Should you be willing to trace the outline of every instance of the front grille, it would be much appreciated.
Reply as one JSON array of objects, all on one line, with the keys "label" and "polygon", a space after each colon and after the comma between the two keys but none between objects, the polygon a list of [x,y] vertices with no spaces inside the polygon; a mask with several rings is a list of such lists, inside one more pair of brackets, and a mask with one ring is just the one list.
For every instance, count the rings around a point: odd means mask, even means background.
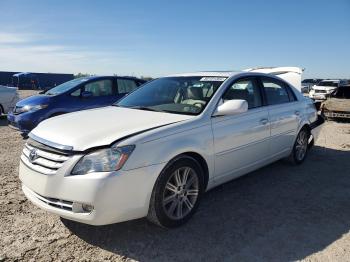
[{"label": "front grille", "polygon": [[315,93],[326,93],[326,91],[324,90],[315,90]]},{"label": "front grille", "polygon": [[69,159],[68,155],[54,151],[56,152],[51,152],[47,150],[43,150],[42,148],[36,147],[27,143],[26,143],[24,148],[22,152],[21,159],[27,166],[33,170],[41,173],[47,175],[52,175],[56,173],[58,169],[62,167],[65,161]]}]

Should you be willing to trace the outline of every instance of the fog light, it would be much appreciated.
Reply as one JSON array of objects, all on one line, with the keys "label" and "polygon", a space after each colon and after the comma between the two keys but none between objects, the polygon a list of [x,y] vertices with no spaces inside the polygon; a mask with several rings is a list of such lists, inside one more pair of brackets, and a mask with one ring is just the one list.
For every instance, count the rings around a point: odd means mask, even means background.
[{"label": "fog light", "polygon": [[93,212],[91,211],[95,208],[91,205],[87,204],[82,204],[82,209],[86,212]]}]

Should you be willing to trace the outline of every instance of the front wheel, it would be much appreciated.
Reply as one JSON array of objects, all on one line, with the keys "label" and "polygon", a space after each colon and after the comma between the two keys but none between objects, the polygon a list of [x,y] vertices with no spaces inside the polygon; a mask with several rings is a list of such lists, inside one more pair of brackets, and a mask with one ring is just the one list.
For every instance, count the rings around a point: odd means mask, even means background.
[{"label": "front wheel", "polygon": [[153,190],[148,214],[147,218],[152,222],[163,227],[176,227],[181,225],[188,221],[193,215],[198,207],[201,196],[204,190],[203,170],[196,160],[188,156],[184,156],[175,160],[163,170],[157,181]]},{"label": "front wheel", "polygon": [[297,137],[290,156],[289,155],[289,159],[292,163],[297,164],[297,165],[302,163],[305,159],[307,155],[309,146],[308,147],[309,136],[310,138],[310,133],[305,127],[301,129]]}]

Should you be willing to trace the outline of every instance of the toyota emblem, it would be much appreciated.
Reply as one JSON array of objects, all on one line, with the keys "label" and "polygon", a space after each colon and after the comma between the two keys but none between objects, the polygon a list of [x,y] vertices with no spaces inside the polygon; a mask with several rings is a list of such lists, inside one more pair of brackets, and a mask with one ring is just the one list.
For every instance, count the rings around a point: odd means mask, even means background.
[{"label": "toyota emblem", "polygon": [[30,152],[29,157],[30,162],[32,162],[38,157],[37,154],[37,150],[36,149],[32,149]]}]

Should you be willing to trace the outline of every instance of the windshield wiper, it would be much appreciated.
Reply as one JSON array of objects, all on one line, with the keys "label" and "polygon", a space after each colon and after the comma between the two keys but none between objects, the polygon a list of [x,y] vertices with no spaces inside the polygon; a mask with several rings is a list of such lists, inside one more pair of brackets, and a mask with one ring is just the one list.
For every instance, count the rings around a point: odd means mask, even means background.
[{"label": "windshield wiper", "polygon": [[153,108],[142,106],[132,106],[134,107],[129,107],[127,108],[134,109],[143,110],[147,111],[162,112],[164,111],[162,110],[158,110]]}]

